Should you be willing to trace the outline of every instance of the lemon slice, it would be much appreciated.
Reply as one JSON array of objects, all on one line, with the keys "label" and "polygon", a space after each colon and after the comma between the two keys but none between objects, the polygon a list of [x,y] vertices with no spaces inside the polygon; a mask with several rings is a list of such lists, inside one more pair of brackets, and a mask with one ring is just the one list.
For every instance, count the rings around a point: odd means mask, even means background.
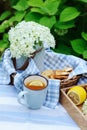
[{"label": "lemon slice", "polygon": [[43,85],[42,81],[38,80],[33,80],[35,81],[31,81],[29,85],[32,86],[43,86]]},{"label": "lemon slice", "polygon": [[67,94],[69,97],[73,102],[74,103],[77,105],[83,104],[82,103],[85,101],[86,97],[86,91],[83,87],[79,86],[75,86],[71,88],[70,88],[68,92],[67,93]]}]

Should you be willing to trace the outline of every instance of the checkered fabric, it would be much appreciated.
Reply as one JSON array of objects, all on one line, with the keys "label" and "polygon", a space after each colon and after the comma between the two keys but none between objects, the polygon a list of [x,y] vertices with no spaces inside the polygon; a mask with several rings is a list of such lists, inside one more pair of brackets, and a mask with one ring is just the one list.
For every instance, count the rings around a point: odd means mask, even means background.
[{"label": "checkered fabric", "polygon": [[[54,69],[52,70],[58,69],[62,69],[68,67],[72,67],[73,69],[73,70],[70,74],[68,78],[72,78],[73,76],[81,74],[84,75],[80,79],[78,83],[79,84],[83,83],[87,83],[87,62],[84,60],[71,55],[59,54],[54,52],[49,49],[47,49],[45,50],[44,65],[44,70],[47,69]],[[33,59],[29,59],[29,64],[27,68],[23,71],[20,72],[15,70],[13,63],[11,59],[11,54],[9,49],[8,49],[4,52],[2,62],[0,70],[0,84],[9,84],[10,82],[10,74],[17,72],[15,73],[17,73],[14,79],[14,86],[18,89],[16,90],[22,91],[23,89],[23,79],[28,75],[36,74],[40,74],[40,72],[37,65],[35,63]],[[48,90],[46,98],[44,105],[51,108],[55,108],[58,102],[59,98],[60,81],[61,80],[49,79]]]}]

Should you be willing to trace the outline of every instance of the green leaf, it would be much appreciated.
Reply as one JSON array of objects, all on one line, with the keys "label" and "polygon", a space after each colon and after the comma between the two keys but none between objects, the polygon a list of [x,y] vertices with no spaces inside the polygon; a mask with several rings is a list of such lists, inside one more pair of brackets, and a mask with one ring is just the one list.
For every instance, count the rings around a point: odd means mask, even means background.
[{"label": "green leaf", "polygon": [[3,41],[6,42],[8,41],[8,33],[4,33],[3,36]]},{"label": "green leaf", "polygon": [[2,21],[11,15],[11,12],[9,11],[5,11],[5,12],[1,14],[0,19],[0,21]]},{"label": "green leaf", "polygon": [[8,44],[5,42],[2,41],[4,40],[0,40],[0,51],[4,52],[3,51],[8,47]]},{"label": "green leaf", "polygon": [[9,26],[12,26],[14,21],[16,21],[15,18],[15,16],[11,17],[9,20],[8,18],[8,22],[7,20]]},{"label": "green leaf", "polygon": [[18,1],[19,0],[12,0],[10,1],[11,5],[11,6],[16,4]]},{"label": "green leaf", "polygon": [[63,22],[57,21],[55,25],[55,28],[62,29],[68,29],[74,27],[75,27],[74,21]]},{"label": "green leaf", "polygon": [[41,18],[43,16],[37,13],[34,13],[30,12],[26,14],[24,18],[26,22],[27,21],[32,21],[39,22],[39,21]]},{"label": "green leaf", "polygon": [[79,54],[83,54],[83,53],[85,49],[86,47],[87,49],[87,43],[82,39],[76,39],[71,41],[71,45],[74,51]]},{"label": "green leaf", "polygon": [[60,17],[60,21],[62,22],[66,22],[74,19],[80,15],[80,12],[74,7],[68,7],[66,8],[61,12]]},{"label": "green leaf", "polygon": [[23,11],[27,9],[29,6],[27,1],[25,0],[19,0],[17,4],[13,6],[13,8],[19,11]]},{"label": "green leaf", "polygon": [[55,16],[47,17],[46,16],[40,19],[40,24],[44,25],[50,28],[52,28],[52,26],[56,23],[56,19]]},{"label": "green leaf", "polygon": [[87,3],[87,0],[77,0],[85,3]]},{"label": "green leaf", "polygon": [[43,0],[36,0],[38,1],[34,0],[29,0],[29,3],[28,1],[29,6],[35,7],[39,7],[43,5]]},{"label": "green leaf", "polygon": [[[35,8],[31,8],[32,13],[33,12],[37,12],[41,14],[44,14],[53,15],[57,12],[59,4],[60,4],[60,0],[59,1],[57,0],[53,0],[49,1],[51,0],[46,0],[44,3],[38,2],[38,5],[37,5],[35,0],[32,0],[36,3],[30,4],[31,5]],[[35,7],[40,7],[38,8]],[[32,3],[32,2],[31,1],[31,3]],[[40,3],[41,3],[41,4],[40,5]]]},{"label": "green leaf", "polygon": [[34,12],[39,13],[43,15],[46,13],[41,9],[39,8],[31,8],[31,12]]},{"label": "green leaf", "polygon": [[5,29],[1,24],[0,26],[0,33],[2,33],[6,30]]},{"label": "green leaf", "polygon": [[9,25],[8,20],[5,20],[0,26],[0,33],[2,33],[6,30],[5,29],[9,27]]},{"label": "green leaf", "polygon": [[87,33],[83,32],[81,34],[85,41],[86,40],[87,42]]},{"label": "green leaf", "polygon": [[61,42],[58,46],[58,48],[55,48],[54,51],[58,53],[61,53],[70,55],[71,53],[71,48],[66,45],[62,43]]},{"label": "green leaf", "polygon": [[86,49],[83,53],[83,58],[86,59],[87,59],[87,51]]},{"label": "green leaf", "polygon": [[15,21],[15,16],[14,16],[9,19],[4,21],[0,26],[0,33],[1,33],[5,32],[5,28],[6,29],[11,26],[12,26],[14,21]]},{"label": "green leaf", "polygon": [[15,13],[15,20],[19,22],[23,19],[26,13],[26,11],[18,11],[16,12]]},{"label": "green leaf", "polygon": [[56,14],[57,10],[58,12],[58,7],[60,4],[61,0],[47,0],[44,2],[44,6],[39,7],[45,12],[50,15],[52,15]]}]

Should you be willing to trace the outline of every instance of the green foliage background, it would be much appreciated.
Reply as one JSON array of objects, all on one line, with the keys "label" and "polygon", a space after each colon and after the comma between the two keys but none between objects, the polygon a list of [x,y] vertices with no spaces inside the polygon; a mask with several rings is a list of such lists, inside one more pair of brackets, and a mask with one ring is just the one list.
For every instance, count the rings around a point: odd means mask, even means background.
[{"label": "green foliage background", "polygon": [[54,50],[55,52],[60,53],[69,54],[77,56],[87,60],[87,0],[1,0],[0,3],[0,7],[1,5],[2,9],[0,12],[0,56],[1,56],[5,49],[9,47],[8,35],[8,31],[12,25],[13,26],[14,26],[19,22],[23,20],[28,21],[34,21],[41,24],[46,26],[50,28],[51,31],[55,38],[56,42],[56,47]]}]

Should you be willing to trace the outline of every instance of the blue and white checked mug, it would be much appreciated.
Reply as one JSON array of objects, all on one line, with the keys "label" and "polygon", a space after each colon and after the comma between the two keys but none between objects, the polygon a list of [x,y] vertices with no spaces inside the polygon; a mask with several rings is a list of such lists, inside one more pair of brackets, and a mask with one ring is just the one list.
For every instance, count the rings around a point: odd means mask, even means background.
[{"label": "blue and white checked mug", "polygon": [[26,77],[23,82],[23,91],[21,91],[18,95],[18,102],[23,105],[24,105],[29,108],[32,109],[40,109],[44,102],[46,97],[48,86],[48,80],[44,77],[40,75],[31,75],[27,77]]}]

